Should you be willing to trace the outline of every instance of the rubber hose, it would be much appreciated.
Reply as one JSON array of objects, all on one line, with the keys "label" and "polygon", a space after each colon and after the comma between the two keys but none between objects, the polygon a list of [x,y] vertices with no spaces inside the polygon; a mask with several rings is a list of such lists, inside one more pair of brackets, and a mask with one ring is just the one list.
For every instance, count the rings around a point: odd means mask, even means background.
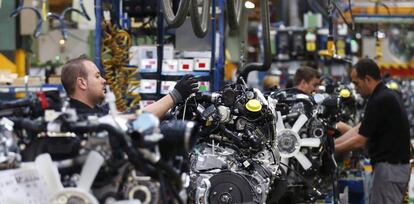
[{"label": "rubber hose", "polygon": [[263,37],[263,44],[262,42],[264,53],[263,55],[264,61],[263,63],[251,63],[247,64],[241,72],[240,75],[246,82],[247,80],[248,74],[252,71],[256,70],[259,71],[266,71],[270,68],[271,62],[271,51],[270,44],[269,15],[269,9],[268,0],[262,0],[260,1],[261,9],[261,17]]},{"label": "rubber hose", "polygon": [[201,14],[199,14],[198,9],[198,0],[192,0],[190,4],[190,12],[192,27],[195,35],[199,38],[203,38],[207,33],[209,27],[210,21],[210,8],[211,0],[203,0],[202,3],[202,10]]},{"label": "rubber hose", "polygon": [[239,27],[240,22],[244,6],[243,5],[243,1],[241,0],[227,0],[226,3],[226,7],[227,17],[230,29],[235,30],[237,30]]},{"label": "rubber hose", "polygon": [[165,18],[169,26],[176,28],[182,25],[184,22],[188,13],[190,2],[192,0],[180,0],[179,6],[176,14],[174,14],[172,6],[172,0],[163,0],[163,8],[165,16]]}]

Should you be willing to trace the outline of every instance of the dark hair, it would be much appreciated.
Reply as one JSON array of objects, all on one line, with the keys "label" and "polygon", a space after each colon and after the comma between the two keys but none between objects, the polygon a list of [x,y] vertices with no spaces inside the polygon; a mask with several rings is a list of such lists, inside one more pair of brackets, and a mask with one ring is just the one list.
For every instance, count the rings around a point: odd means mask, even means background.
[{"label": "dark hair", "polygon": [[83,62],[88,61],[94,62],[85,55],[82,55],[78,57],[70,60],[63,66],[61,74],[61,80],[62,84],[68,95],[68,96],[72,96],[74,94],[76,85],[76,81],[78,77],[87,78],[87,73],[86,68]]},{"label": "dark hair", "polygon": [[292,78],[290,77],[286,80],[285,89],[286,89],[294,87],[294,83]]},{"label": "dark hair", "polygon": [[373,78],[375,80],[381,80],[381,77],[379,68],[377,64],[372,59],[368,58],[365,58],[361,59],[356,63],[354,67],[355,67],[357,75],[358,78],[363,79],[367,76],[369,76]]},{"label": "dark hair", "polygon": [[302,66],[304,67],[300,67],[296,72],[294,76],[294,81],[295,85],[299,85],[302,80],[306,80],[304,81],[309,82],[314,78],[320,78],[320,74],[316,69],[306,66]]}]

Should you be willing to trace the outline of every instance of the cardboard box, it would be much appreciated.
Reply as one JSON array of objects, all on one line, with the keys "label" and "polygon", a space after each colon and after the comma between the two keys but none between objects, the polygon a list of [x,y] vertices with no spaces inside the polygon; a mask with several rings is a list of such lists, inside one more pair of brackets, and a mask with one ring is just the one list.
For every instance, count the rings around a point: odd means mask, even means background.
[{"label": "cardboard box", "polygon": [[49,76],[48,83],[49,84],[61,84],[61,77],[59,76],[51,76],[50,78]]},{"label": "cardboard box", "polygon": [[[45,81],[44,77],[36,77],[30,76],[32,77],[28,77],[28,85],[35,86],[42,86],[45,82]],[[14,86],[24,86],[25,84],[25,82],[24,77],[19,77],[14,80],[12,84]]]}]

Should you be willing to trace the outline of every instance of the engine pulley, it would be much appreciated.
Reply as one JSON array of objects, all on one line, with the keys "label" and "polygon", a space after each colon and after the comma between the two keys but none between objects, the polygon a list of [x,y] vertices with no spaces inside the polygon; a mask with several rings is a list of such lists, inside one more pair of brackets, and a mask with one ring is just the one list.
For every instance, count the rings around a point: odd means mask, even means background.
[{"label": "engine pulley", "polygon": [[222,172],[217,174],[210,178],[211,186],[208,197],[209,203],[214,204],[219,204],[242,203],[250,203],[254,202],[255,195],[252,187],[249,183],[246,178],[241,175],[235,173],[229,172]]},{"label": "engine pulley", "polygon": [[137,199],[141,201],[142,204],[154,204],[159,202],[160,195],[159,190],[160,187],[158,183],[153,180],[149,177],[145,176],[140,176],[141,173],[139,173],[134,170],[132,170],[127,178],[122,188],[122,193],[124,198],[131,200]]},{"label": "engine pulley", "polygon": [[286,128],[278,133],[276,138],[277,142],[277,146],[282,157],[286,158],[290,157],[294,155],[299,151],[300,147],[300,139],[299,135],[295,132]]}]

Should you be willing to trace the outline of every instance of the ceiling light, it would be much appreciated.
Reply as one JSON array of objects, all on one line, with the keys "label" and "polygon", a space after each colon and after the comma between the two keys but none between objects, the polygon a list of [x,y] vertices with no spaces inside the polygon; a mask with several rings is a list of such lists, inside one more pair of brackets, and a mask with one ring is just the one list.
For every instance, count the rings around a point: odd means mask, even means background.
[{"label": "ceiling light", "polygon": [[250,1],[246,1],[245,3],[245,7],[248,9],[254,9],[255,8],[255,4],[254,3]]},{"label": "ceiling light", "polygon": [[64,39],[60,39],[59,42],[59,43],[62,47],[65,43],[65,40]]},{"label": "ceiling light", "polygon": [[377,31],[377,37],[381,39],[384,38],[385,38],[385,33],[381,31]]}]

